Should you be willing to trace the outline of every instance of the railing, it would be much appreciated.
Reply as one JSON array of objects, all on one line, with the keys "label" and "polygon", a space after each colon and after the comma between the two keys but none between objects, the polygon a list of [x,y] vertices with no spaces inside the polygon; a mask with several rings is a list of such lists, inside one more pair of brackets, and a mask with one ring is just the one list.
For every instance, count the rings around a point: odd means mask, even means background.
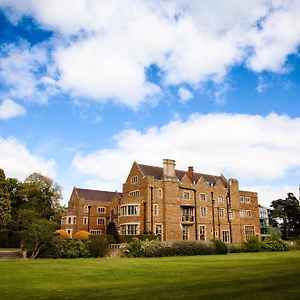
[{"label": "railing", "polygon": [[183,215],[182,218],[182,222],[194,222],[194,216],[190,215]]}]

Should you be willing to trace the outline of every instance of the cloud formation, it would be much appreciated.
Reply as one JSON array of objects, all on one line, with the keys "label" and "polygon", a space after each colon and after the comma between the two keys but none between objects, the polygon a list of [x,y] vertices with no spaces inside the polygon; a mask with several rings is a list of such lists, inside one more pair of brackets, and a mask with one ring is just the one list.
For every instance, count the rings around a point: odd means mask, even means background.
[{"label": "cloud formation", "polygon": [[19,116],[25,115],[26,113],[26,111],[24,107],[14,102],[13,100],[9,99],[5,99],[0,105],[0,119],[5,120]]},{"label": "cloud formation", "polygon": [[126,177],[133,161],[146,164],[161,166],[163,157],[175,159],[178,169],[186,169],[190,165],[194,165],[195,171],[217,175],[222,173],[227,177],[236,177],[241,180],[252,182],[259,180],[265,180],[269,181],[283,178],[289,171],[300,167],[300,118],[291,118],[287,116],[272,113],[266,116],[233,114],[193,114],[185,121],[180,120],[172,121],[164,126],[151,128],[144,132],[133,129],[121,131],[115,138],[116,146],[109,149],[104,149],[86,154],[78,154],[73,158],[72,169],[79,174],[89,176],[96,182],[113,183],[119,187]]},{"label": "cloud formation", "polygon": [[[183,0],[163,1],[118,0],[110,1],[69,0],[63,1],[57,0],[47,1],[47,4],[37,0],[24,1],[10,0],[0,0],[0,5],[5,8],[7,14],[13,22],[18,22],[23,15],[31,15],[40,27],[54,32],[56,37],[52,41],[51,58],[47,63],[57,71],[59,85],[62,91],[78,96],[101,102],[110,101],[136,108],[146,101],[162,93],[165,88],[186,84],[195,89],[210,81],[216,84],[222,84],[233,66],[244,64],[250,70],[257,72],[267,71],[281,73],[288,71],[287,60],[288,56],[297,53],[300,42],[300,25],[298,18],[300,11],[300,3],[296,0],[258,0],[254,6],[252,0],[213,1],[207,0],[201,1],[193,0],[188,2]],[[154,82],[146,73],[152,66],[156,66],[160,72],[160,79]],[[35,74],[36,81],[39,75]],[[51,74],[46,75],[53,78]]]},{"label": "cloud formation", "polygon": [[25,179],[29,175],[34,172],[39,172],[47,176],[51,177],[55,177],[56,171],[55,162],[52,160],[47,160],[41,157],[35,155],[30,152],[23,144],[13,137],[5,138],[0,137],[0,166],[5,172],[7,177],[15,177],[21,180]]}]

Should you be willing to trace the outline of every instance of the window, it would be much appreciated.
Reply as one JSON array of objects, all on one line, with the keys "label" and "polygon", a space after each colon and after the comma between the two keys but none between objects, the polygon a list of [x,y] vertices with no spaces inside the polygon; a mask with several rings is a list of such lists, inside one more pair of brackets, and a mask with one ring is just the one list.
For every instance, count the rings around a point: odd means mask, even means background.
[{"label": "window", "polygon": [[98,213],[102,213],[100,214],[105,213],[106,213],[106,207],[98,207],[97,209]]},{"label": "window", "polygon": [[246,197],[244,198],[245,202],[246,203],[251,203],[251,198],[250,197]]},{"label": "window", "polygon": [[218,208],[218,217],[220,218],[224,218],[225,216],[225,209],[223,208]]},{"label": "window", "polygon": [[228,215],[229,213],[229,219],[233,219],[234,218],[234,214],[233,211],[229,211]]},{"label": "window", "polygon": [[97,225],[105,225],[105,218],[97,218]]},{"label": "window", "polygon": [[155,227],[155,234],[157,235],[161,235],[162,233],[162,225],[160,224],[156,224]]},{"label": "window", "polygon": [[88,224],[88,217],[84,217],[83,219],[83,223],[84,225]]},{"label": "window", "polygon": [[88,212],[88,205],[85,205],[83,209],[85,214],[89,213]]},{"label": "window", "polygon": [[93,235],[101,235],[102,233],[102,231],[100,230],[90,230],[90,234]]},{"label": "window", "polygon": [[188,225],[183,225],[182,228],[182,236],[183,240],[188,240]]},{"label": "window", "polygon": [[240,203],[245,203],[245,198],[246,197],[242,196],[240,198]]},{"label": "window", "polygon": [[190,193],[186,191],[184,191],[183,194],[183,199],[188,200],[190,199]]},{"label": "window", "polygon": [[154,204],[153,207],[153,214],[154,216],[158,216],[159,213],[158,208],[158,204]]},{"label": "window", "polygon": [[68,224],[71,224],[72,222],[72,218],[70,217],[68,217]]},{"label": "window", "polygon": [[160,187],[157,191],[157,196],[158,198],[162,198],[163,196],[163,191]]},{"label": "window", "polygon": [[138,229],[138,225],[136,224],[128,224],[127,227],[128,225],[127,230],[127,234],[130,235],[136,235],[138,234],[138,230],[136,229]]},{"label": "window", "polygon": [[138,181],[138,176],[135,176],[131,177],[131,184],[136,184]]},{"label": "window", "polygon": [[200,213],[201,217],[206,217],[206,207],[200,207]]},{"label": "window", "polygon": [[77,222],[77,218],[75,217],[73,217],[73,224],[76,224]]},{"label": "window", "polygon": [[129,196],[134,197],[140,196],[140,190],[134,190],[136,191],[129,192]]},{"label": "window", "polygon": [[121,216],[127,216],[138,215],[138,205],[123,205],[125,206],[121,206]]},{"label": "window", "polygon": [[251,217],[252,215],[251,210],[240,210],[240,217]]},{"label": "window", "polygon": [[201,193],[200,195],[200,199],[201,201],[205,201],[206,199],[206,194],[205,193]]},{"label": "window", "polygon": [[245,236],[246,240],[250,237],[254,235],[255,234],[254,229],[255,231],[255,226],[253,225],[245,225]]},{"label": "window", "polygon": [[206,239],[205,229],[205,225],[200,225],[199,228],[199,234],[200,240],[205,241]]},{"label": "window", "polygon": [[224,196],[222,195],[218,195],[218,202],[223,203],[224,201]]},{"label": "window", "polygon": [[222,241],[226,243],[229,243],[230,241],[230,237],[229,232],[227,229],[226,231],[222,231]]}]

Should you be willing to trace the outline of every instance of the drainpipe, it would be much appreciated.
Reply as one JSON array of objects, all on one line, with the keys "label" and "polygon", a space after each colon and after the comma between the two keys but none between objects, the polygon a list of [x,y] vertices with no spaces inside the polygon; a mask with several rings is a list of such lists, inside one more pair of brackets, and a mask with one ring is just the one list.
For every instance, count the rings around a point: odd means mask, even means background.
[{"label": "drainpipe", "polygon": [[218,216],[218,236],[219,240],[221,240],[221,236],[220,223],[220,210],[219,212],[220,208],[218,207],[217,206]]},{"label": "drainpipe", "polygon": [[214,210],[215,200],[213,198],[213,192],[211,192],[211,196],[212,210],[212,217],[213,233],[213,240],[215,240],[215,225],[214,214]]},{"label": "drainpipe", "polygon": [[88,205],[88,230],[87,230],[89,234],[90,230],[90,213],[91,205]]},{"label": "drainpipe", "polygon": [[153,230],[153,186],[150,186],[150,206],[151,204],[150,213],[151,213],[150,217],[151,229],[151,233],[152,235],[154,231]]},{"label": "drainpipe", "polygon": [[230,196],[229,191],[226,198],[227,208],[227,216],[229,225],[230,237],[230,243],[232,243],[232,227],[231,220],[229,216],[230,204]]}]

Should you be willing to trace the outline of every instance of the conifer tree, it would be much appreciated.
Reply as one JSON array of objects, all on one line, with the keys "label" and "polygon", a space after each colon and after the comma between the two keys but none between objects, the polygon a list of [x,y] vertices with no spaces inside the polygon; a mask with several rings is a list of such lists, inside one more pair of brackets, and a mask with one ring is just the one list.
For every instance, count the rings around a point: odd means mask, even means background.
[{"label": "conifer tree", "polygon": [[11,217],[11,205],[10,198],[7,185],[5,174],[3,170],[1,168],[0,170],[0,225],[1,227],[4,226],[10,221]]}]

